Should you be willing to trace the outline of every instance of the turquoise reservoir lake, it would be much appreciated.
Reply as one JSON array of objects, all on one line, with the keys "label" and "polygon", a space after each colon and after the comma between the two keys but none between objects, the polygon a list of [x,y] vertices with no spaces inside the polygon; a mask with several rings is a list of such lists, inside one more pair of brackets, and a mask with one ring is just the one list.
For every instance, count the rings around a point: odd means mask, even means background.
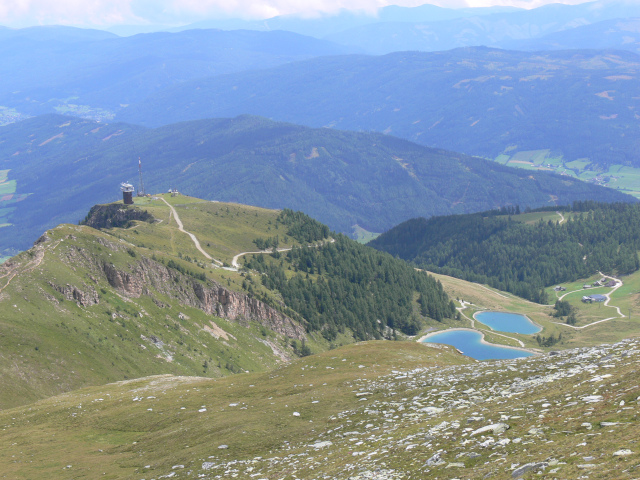
[{"label": "turquoise reservoir lake", "polygon": [[542,330],[539,326],[535,325],[530,319],[523,315],[511,313],[501,312],[484,311],[475,314],[474,317],[477,321],[486,325],[495,331],[512,333],[529,334],[537,333]]},{"label": "turquoise reservoir lake", "polygon": [[482,333],[468,330],[449,330],[434,335],[425,340],[425,342],[434,343],[441,343],[454,346],[464,354],[477,360],[502,359],[511,359],[532,356],[533,354],[529,352],[521,350],[482,342]]}]

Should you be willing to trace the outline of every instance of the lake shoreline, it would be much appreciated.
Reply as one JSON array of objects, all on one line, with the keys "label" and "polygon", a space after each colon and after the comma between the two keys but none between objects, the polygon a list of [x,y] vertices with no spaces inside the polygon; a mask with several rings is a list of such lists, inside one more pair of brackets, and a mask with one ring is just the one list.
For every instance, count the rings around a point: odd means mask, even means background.
[{"label": "lake shoreline", "polygon": [[[487,346],[495,348],[502,348],[520,351],[531,354],[531,356],[536,355],[540,355],[541,353],[532,349],[521,347],[510,346],[499,344],[494,344],[485,340],[485,333],[481,330],[463,327],[455,327],[457,328],[452,328],[429,333],[419,338],[418,342],[423,343],[431,343],[425,341],[434,336],[443,333],[458,331],[467,331],[481,334],[480,343]],[[498,358],[493,360],[499,360]],[[439,342],[432,342],[435,343]]]},{"label": "lake shoreline", "polygon": [[[489,310],[482,310],[474,313],[473,318],[475,321],[480,323],[490,329],[491,331],[503,333],[510,333],[530,335],[537,333],[539,333],[543,330],[543,326],[540,325],[524,314],[508,312],[504,312]],[[476,315],[484,313],[494,313],[511,315],[523,317],[535,327],[539,328],[539,330],[535,332],[515,332],[500,330],[495,329],[490,325],[479,320]]]}]

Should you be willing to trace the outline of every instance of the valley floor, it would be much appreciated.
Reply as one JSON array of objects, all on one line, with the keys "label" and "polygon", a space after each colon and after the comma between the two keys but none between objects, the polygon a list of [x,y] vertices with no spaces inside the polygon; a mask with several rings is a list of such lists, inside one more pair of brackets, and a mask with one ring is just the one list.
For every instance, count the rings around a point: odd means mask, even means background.
[{"label": "valley floor", "polygon": [[[430,330],[427,334],[432,335],[445,329],[458,328],[467,328],[476,330],[483,334],[489,343],[523,348],[536,353],[578,346],[592,346],[604,342],[615,342],[631,336],[640,335],[640,323],[633,315],[633,311],[640,306],[640,271],[621,278],[616,278],[599,273],[588,279],[582,279],[565,285],[567,290],[556,293],[552,287],[547,290],[554,303],[556,299],[568,301],[576,310],[578,321],[576,325],[568,325],[563,318],[553,318],[553,305],[542,305],[527,301],[512,294],[451,277],[430,273],[440,281],[451,298],[456,299],[461,320],[445,322],[436,326],[437,331]],[[525,315],[544,329],[538,334],[530,335],[497,332],[475,320],[474,315],[483,310],[505,311]],[[599,287],[584,289],[583,284],[590,284],[604,277],[617,283],[613,288]],[[606,302],[583,303],[582,297],[591,294],[600,294],[606,296]],[[538,336],[545,338],[553,337],[555,342],[550,345],[540,345],[537,341]],[[423,341],[427,335],[423,335],[418,341]]]}]

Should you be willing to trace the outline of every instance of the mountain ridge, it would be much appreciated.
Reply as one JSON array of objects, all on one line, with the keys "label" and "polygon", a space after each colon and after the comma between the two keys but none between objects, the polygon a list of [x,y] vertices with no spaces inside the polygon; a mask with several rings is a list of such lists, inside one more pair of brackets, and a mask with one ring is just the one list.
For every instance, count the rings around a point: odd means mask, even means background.
[{"label": "mountain ridge", "polygon": [[403,52],[377,57],[358,56],[321,58],[293,63],[263,71],[203,79],[166,90],[123,110],[116,118],[134,123],[155,126],[181,120],[249,113],[311,126],[389,133],[428,146],[492,158],[508,152],[546,149],[568,161],[586,158],[595,165],[638,165],[640,161],[637,156],[639,82],[635,82],[640,56],[628,51],[580,51],[522,52],[473,47],[433,53]]},{"label": "mountain ridge", "polygon": [[481,210],[512,204],[535,206],[570,202],[596,197],[613,201],[634,201],[632,197],[566,177],[552,176],[543,172],[525,172],[484,160],[442,150],[426,148],[388,135],[315,129],[249,116],[227,119],[202,120],[151,129],[125,124],[104,124],[69,117],[43,116],[0,128],[0,154],[10,182],[17,182],[10,199],[0,205],[14,211],[1,210],[3,222],[16,224],[0,228],[0,242],[5,247],[26,248],[45,230],[59,223],[79,221],[97,200],[112,201],[119,197],[118,186],[124,180],[137,178],[137,157],[141,157],[146,187],[156,191],[165,191],[170,187],[211,200],[224,200],[275,208],[291,208],[302,210],[326,223],[334,230],[352,234],[356,224],[371,232],[380,232],[405,219],[415,216]]},{"label": "mountain ridge", "polygon": [[93,207],[85,223],[103,227],[100,231],[85,225],[60,225],[44,233],[32,248],[0,265],[0,335],[2,386],[0,390],[0,408],[8,408],[85,386],[157,374],[220,376],[252,371],[264,371],[292,358],[326,350],[361,339],[392,338],[453,316],[454,308],[439,282],[399,260],[336,234],[300,212],[270,210],[166,194],[136,199],[136,205],[113,204]]}]

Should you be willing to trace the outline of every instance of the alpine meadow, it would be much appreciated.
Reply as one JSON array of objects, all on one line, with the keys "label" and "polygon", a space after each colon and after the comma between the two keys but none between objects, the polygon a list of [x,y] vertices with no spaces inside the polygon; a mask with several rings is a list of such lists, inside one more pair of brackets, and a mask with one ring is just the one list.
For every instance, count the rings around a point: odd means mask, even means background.
[{"label": "alpine meadow", "polygon": [[0,479],[165,479],[330,480],[637,479],[640,465],[640,389],[636,376],[640,353],[640,4],[635,0],[439,1],[437,5],[411,2],[239,0],[235,2],[35,2],[4,5],[0,4]]}]

